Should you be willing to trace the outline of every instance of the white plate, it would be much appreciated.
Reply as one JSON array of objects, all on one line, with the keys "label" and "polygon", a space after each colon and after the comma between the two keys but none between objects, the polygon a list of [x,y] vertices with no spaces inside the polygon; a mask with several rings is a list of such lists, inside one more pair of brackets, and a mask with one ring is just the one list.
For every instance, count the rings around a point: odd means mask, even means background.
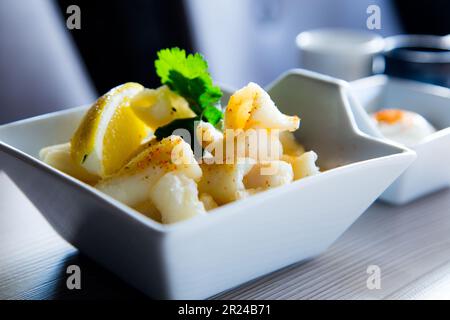
[{"label": "white plate", "polygon": [[[417,154],[417,159],[408,169],[380,198],[385,201],[398,205],[407,203],[430,193],[449,186],[450,180],[450,89],[413,81],[390,78],[384,75],[380,75],[359,80],[351,83],[352,91],[355,97],[367,112],[371,113],[383,108],[398,108],[413,111],[422,115],[439,130],[412,148]],[[380,138],[382,134],[375,128],[367,116],[355,118],[361,130]]]},{"label": "white plate", "polygon": [[297,137],[309,148],[316,150],[319,155],[319,164],[328,171],[214,210],[210,214],[169,226],[165,226],[155,222],[91,187],[46,165],[38,159],[38,151],[44,146],[68,141],[78,124],[86,107],[46,115],[0,127],[0,159],[5,170],[42,213],[60,235],[84,253],[128,282],[152,297],[170,299],[190,299],[205,298],[293,263],[316,256],[324,251],[341,235],[415,158],[415,154],[407,149],[389,144],[362,134],[356,126],[341,82],[308,71],[294,70],[283,76],[271,86],[270,93],[284,113],[301,115],[303,123]]}]

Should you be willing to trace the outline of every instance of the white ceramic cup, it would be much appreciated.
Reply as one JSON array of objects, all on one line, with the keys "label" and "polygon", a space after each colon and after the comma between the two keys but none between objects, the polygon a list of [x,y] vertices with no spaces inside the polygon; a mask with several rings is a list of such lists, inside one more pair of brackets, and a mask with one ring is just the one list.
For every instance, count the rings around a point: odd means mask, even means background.
[{"label": "white ceramic cup", "polygon": [[302,32],[296,37],[296,42],[301,54],[301,64],[303,68],[345,80],[351,81],[372,75],[374,58],[377,54],[381,53],[384,47],[384,41],[382,37],[373,32],[347,29],[330,28],[328,29],[319,29]]}]

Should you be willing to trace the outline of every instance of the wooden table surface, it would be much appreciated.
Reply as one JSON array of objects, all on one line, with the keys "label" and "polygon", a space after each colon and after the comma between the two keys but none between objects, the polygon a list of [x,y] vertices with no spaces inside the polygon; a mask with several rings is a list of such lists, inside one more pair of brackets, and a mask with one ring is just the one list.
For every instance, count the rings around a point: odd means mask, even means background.
[{"label": "wooden table surface", "polygon": [[[326,253],[313,260],[293,265],[214,297],[220,299],[450,299],[450,190],[445,190],[403,207],[392,207],[376,202]],[[55,233],[40,214],[5,174],[0,172],[0,299],[144,299],[143,295],[100,266],[82,255]],[[82,290],[69,291],[66,286],[66,267],[74,264],[81,267]],[[381,273],[381,289],[368,290],[366,282],[369,275],[366,268],[371,265],[379,266]]]}]

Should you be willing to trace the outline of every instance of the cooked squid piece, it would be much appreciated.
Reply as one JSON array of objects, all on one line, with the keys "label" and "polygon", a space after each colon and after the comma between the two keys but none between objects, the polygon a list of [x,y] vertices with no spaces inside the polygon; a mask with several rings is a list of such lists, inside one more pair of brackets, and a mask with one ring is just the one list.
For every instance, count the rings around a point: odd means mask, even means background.
[{"label": "cooked squid piece", "polygon": [[74,161],[71,155],[71,147],[70,143],[63,144],[47,147],[42,149],[39,154],[41,160],[47,164],[67,174],[84,182],[90,184],[94,184],[101,178],[97,176],[90,173],[80,165]]},{"label": "cooked squid piece", "polygon": [[255,161],[251,159],[240,159],[233,164],[202,164],[201,166],[203,174],[202,178],[199,183],[199,191],[202,193],[207,193],[212,196],[212,197],[217,204],[222,205],[242,198],[247,196],[246,188],[243,182],[244,177],[252,168],[255,164]]},{"label": "cooked squid piece", "polygon": [[145,201],[138,204],[139,205],[132,206],[132,208],[150,218],[158,222],[162,223],[162,219],[160,211],[158,209],[153,202],[149,199]]},{"label": "cooked squid piece", "polygon": [[254,189],[258,190],[278,187],[292,182],[294,178],[293,168],[292,168],[291,164],[283,161],[269,161],[271,162],[260,163],[256,164],[248,173],[244,178],[243,181],[244,184],[247,189]]},{"label": "cooked squid piece", "polygon": [[202,193],[199,197],[200,200],[203,204],[206,210],[209,211],[214,209],[218,207],[218,205],[214,199],[210,194],[206,193]]},{"label": "cooked squid piece", "polygon": [[302,144],[299,143],[292,132],[284,131],[279,133],[279,139],[283,149],[283,153],[290,156],[300,156],[305,153],[305,150]]},{"label": "cooked squid piece", "polygon": [[175,171],[183,173],[187,177],[197,181],[202,177],[202,172],[195,158],[191,147],[180,136],[171,136],[160,141],[153,141],[139,154],[127,164],[116,174],[101,181],[95,186],[100,190],[118,200],[130,206],[135,207],[148,200],[150,188],[166,173]]},{"label": "cooked squid piece", "polygon": [[316,153],[311,151],[305,153],[298,157],[296,156],[283,155],[282,160],[286,161],[292,165],[294,176],[294,180],[298,180],[306,177],[315,175],[320,173],[320,168],[316,164],[318,157]]},{"label": "cooked squid piece", "polygon": [[161,214],[161,223],[168,224],[179,222],[200,215],[205,214],[206,212],[203,202],[199,200],[197,185],[193,179],[188,177],[183,173],[179,172],[169,172],[162,177],[150,190],[150,198]]},{"label": "cooked squid piece", "polygon": [[[234,141],[230,140],[228,136],[224,138],[225,144],[225,151],[234,143],[232,147],[235,151],[233,160],[245,157],[250,158],[259,162],[264,161],[279,160],[283,153],[283,147],[279,139],[278,132],[264,129],[253,129],[241,132],[234,136]],[[230,152],[226,152],[226,159],[230,161]]]},{"label": "cooked squid piece", "polygon": [[276,129],[281,130],[294,131],[298,129],[300,124],[300,119],[296,116],[289,116],[281,113],[266,91],[256,84],[251,82],[245,87],[235,92],[231,97],[225,112],[225,129]]},{"label": "cooked squid piece", "polygon": [[216,142],[205,147],[205,150],[213,156],[206,160],[209,164],[212,158],[216,164],[220,164],[221,163],[232,164],[238,159],[245,158],[249,158],[259,162],[264,161],[279,160],[283,154],[283,147],[280,141],[278,132],[264,129],[250,129],[245,131],[241,130],[227,130],[223,138],[216,140]]},{"label": "cooked squid piece", "polygon": [[197,140],[202,143],[201,144],[203,148],[207,148],[208,146],[217,144],[222,142],[224,137],[223,133],[212,125],[211,123],[200,121],[197,125],[196,130],[196,134]]}]

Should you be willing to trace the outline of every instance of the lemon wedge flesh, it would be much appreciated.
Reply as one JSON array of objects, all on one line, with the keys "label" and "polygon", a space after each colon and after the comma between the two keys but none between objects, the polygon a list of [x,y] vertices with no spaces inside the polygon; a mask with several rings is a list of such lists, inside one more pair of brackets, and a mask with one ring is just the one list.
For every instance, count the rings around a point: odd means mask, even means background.
[{"label": "lemon wedge flesh", "polygon": [[176,119],[187,118],[192,118],[197,115],[191,110],[187,101],[182,97],[172,91],[167,86],[163,86],[157,89],[145,89],[135,96],[130,103],[131,107],[139,118],[148,126],[153,130],[170,123],[171,122]]},{"label": "lemon wedge flesh", "polygon": [[71,155],[75,163],[79,164],[90,173],[102,177],[108,176],[116,172],[122,167],[133,152],[139,147],[141,143],[148,134],[148,130],[144,123],[134,114],[130,107],[130,100],[145,88],[142,85],[135,83],[127,83],[113,89],[97,100],[95,104],[89,109],[71,140]]}]

